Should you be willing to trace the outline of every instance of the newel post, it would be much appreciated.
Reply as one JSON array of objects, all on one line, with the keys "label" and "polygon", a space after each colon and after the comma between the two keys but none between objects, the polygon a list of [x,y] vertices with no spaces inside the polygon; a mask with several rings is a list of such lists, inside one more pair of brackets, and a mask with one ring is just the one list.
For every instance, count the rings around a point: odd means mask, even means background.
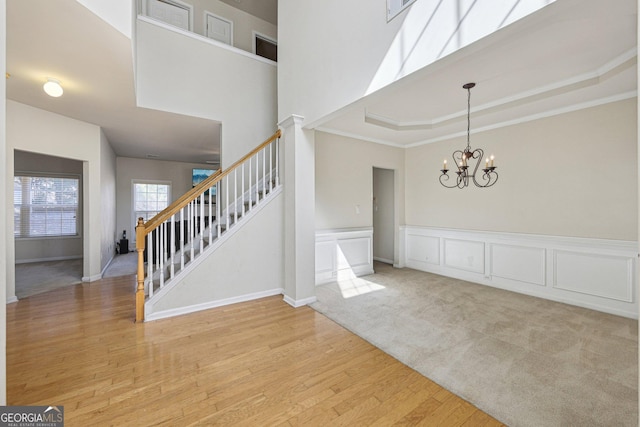
[{"label": "newel post", "polygon": [[136,248],[138,256],[137,273],[136,305],[136,322],[143,322],[145,317],[144,310],[145,297],[144,286],[144,258],[143,254],[145,247],[145,232],[144,221],[142,217],[139,217],[136,229]]}]

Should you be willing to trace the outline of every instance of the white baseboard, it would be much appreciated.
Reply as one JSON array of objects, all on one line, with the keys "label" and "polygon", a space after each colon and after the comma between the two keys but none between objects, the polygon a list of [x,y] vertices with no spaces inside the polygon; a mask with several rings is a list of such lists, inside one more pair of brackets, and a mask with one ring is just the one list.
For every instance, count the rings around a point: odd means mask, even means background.
[{"label": "white baseboard", "polygon": [[375,261],[376,261],[392,265],[394,264],[393,260],[388,259],[374,256],[373,259]]},{"label": "white baseboard", "polygon": [[307,305],[315,303],[317,299],[315,296],[299,300],[295,300],[287,295],[286,296],[285,294],[283,299],[286,303],[295,308],[298,308]]},{"label": "white baseboard", "polygon": [[15,296],[10,296],[12,297],[7,297],[7,301],[6,302],[7,304],[14,303],[18,302],[18,298]]},{"label": "white baseboard", "polygon": [[[196,312],[213,308],[244,302],[276,295],[281,295],[285,291],[281,288],[271,290],[263,291],[215,301],[211,301],[204,303],[183,307],[150,313],[145,316],[145,322],[157,320]],[[148,307],[145,306],[145,313],[148,313]]]},{"label": "white baseboard", "polygon": [[638,317],[636,288],[637,274],[637,242],[510,233],[483,232],[411,226],[401,227],[401,264],[419,270],[456,278],[494,287],[614,314],[634,318]]},{"label": "white baseboard", "polygon": [[113,261],[115,257],[116,256],[112,256],[100,273],[101,277],[103,277],[106,271],[110,265]]},{"label": "white baseboard", "polygon": [[82,282],[92,282],[100,280],[102,277],[102,273],[99,274],[87,277],[85,276],[82,277]]},{"label": "white baseboard", "polygon": [[315,249],[315,281],[316,285],[333,282],[343,275],[351,275],[357,277],[373,273],[373,228],[355,228],[351,229],[329,230],[316,230]]}]

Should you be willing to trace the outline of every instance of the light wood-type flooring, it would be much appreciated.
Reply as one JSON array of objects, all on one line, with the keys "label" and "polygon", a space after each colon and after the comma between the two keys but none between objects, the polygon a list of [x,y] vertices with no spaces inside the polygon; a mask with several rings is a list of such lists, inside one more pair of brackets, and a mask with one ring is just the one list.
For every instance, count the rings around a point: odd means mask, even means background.
[{"label": "light wood-type flooring", "polygon": [[310,308],[291,308],[278,296],[143,324],[134,324],[134,278],[129,276],[72,286],[27,298],[7,306],[7,392],[9,405],[64,405],[66,426],[239,425],[255,426],[270,425],[295,426],[360,425],[497,426],[499,422]]}]

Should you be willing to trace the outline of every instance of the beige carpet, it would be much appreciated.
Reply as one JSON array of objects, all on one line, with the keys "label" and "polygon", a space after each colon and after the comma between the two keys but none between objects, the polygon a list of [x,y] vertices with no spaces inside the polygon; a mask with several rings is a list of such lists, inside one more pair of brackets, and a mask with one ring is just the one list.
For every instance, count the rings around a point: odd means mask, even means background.
[{"label": "beige carpet", "polygon": [[638,332],[637,321],[409,269],[394,269],[388,265],[376,263],[376,274],[317,287],[317,301],[312,307],[446,388],[471,402],[509,426],[638,426]]},{"label": "beige carpet", "polygon": [[136,274],[137,270],[137,252],[129,252],[128,254],[124,254],[116,255],[107,268],[103,275],[104,278],[112,277],[116,277]]},{"label": "beige carpet", "polygon": [[16,298],[21,299],[62,287],[80,283],[82,282],[83,259],[74,259],[72,260],[68,260],[18,264],[15,265],[15,286]]}]

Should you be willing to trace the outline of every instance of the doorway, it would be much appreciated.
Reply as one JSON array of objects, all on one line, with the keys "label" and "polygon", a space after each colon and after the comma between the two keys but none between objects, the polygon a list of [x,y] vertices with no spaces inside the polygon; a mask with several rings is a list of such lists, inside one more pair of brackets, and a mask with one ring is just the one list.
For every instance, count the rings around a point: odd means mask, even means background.
[{"label": "doorway", "polygon": [[394,231],[395,217],[394,201],[395,197],[395,183],[394,170],[373,167],[373,259],[377,261],[392,264],[394,263],[394,245],[395,235]]}]

